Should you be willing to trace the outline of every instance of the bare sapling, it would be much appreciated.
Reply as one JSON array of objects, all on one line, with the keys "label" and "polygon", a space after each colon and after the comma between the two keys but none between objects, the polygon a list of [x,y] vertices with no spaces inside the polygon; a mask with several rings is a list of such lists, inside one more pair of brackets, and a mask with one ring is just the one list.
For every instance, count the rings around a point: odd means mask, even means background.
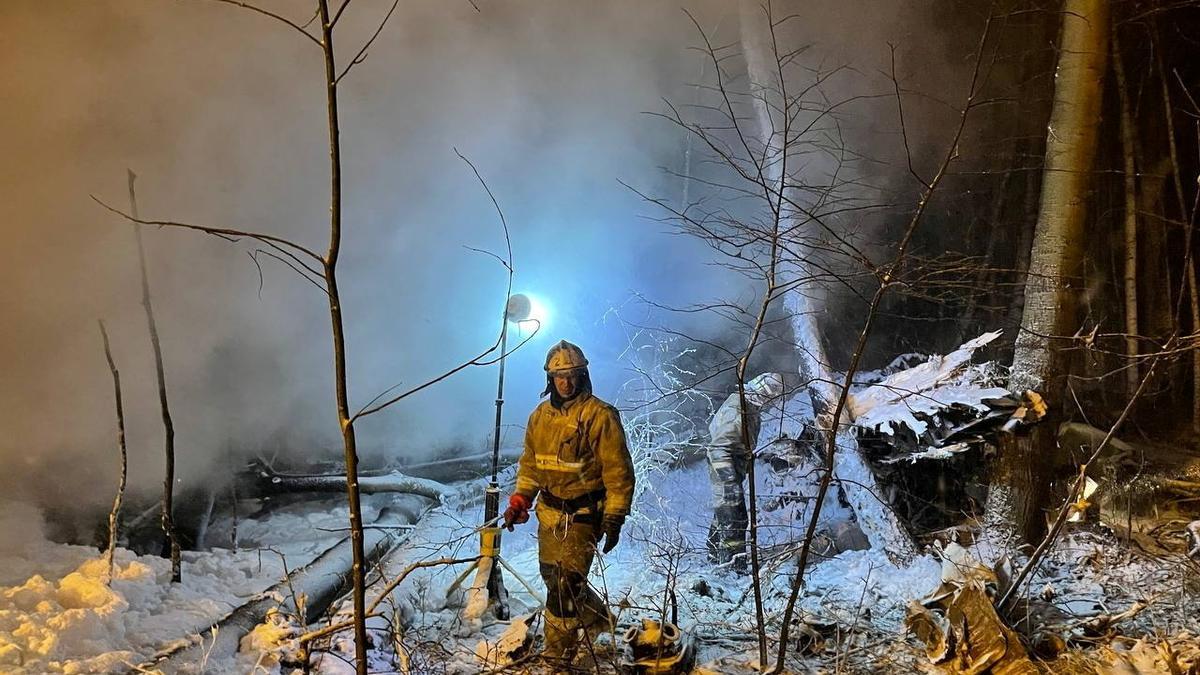
[{"label": "bare sapling", "polygon": [[[173,494],[175,479],[175,433],[168,400],[160,339],[153,309],[146,258],[140,227],[134,224],[133,228],[138,252],[143,306],[145,313],[155,361],[157,383],[164,434],[164,445],[165,467],[161,508],[161,525],[165,537],[163,555],[171,560],[173,582],[181,581],[181,552],[173,519]],[[127,173],[131,215],[136,219],[138,215],[135,190],[136,175],[131,169]]]},{"label": "bare sapling", "polygon": [[102,337],[105,355],[113,381],[115,406],[117,421],[117,438],[120,461],[120,469],[118,486],[108,520],[108,541],[106,555],[109,584],[113,580],[115,564],[115,549],[117,544],[119,516],[126,487],[128,462],[123,405],[119,372],[116,366],[111,352],[109,339],[103,321],[98,319],[99,329]]}]

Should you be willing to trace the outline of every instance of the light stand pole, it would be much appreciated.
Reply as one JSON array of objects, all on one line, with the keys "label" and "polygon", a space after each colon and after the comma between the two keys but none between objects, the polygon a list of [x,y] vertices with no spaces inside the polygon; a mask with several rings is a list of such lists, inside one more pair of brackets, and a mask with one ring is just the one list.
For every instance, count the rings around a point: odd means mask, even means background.
[{"label": "light stand pole", "polygon": [[511,297],[505,308],[500,345],[499,369],[497,393],[495,401],[495,415],[493,439],[493,449],[490,482],[486,492],[485,513],[485,525],[494,523],[499,515],[499,503],[500,497],[498,481],[498,467],[501,436],[501,430],[508,323],[523,321],[529,315],[529,301],[526,296],[518,294]]},{"label": "light stand pole", "polygon": [[[476,564],[462,573],[451,587],[451,592],[460,585],[473,568],[477,573],[469,591],[465,617],[478,618],[490,607],[498,619],[509,619],[506,593],[499,566],[509,567],[500,557],[501,528],[499,522],[500,491],[498,481],[498,471],[501,430],[508,323],[519,323],[529,317],[532,307],[531,302],[527,296],[518,294],[510,297],[505,307],[500,344],[499,369],[493,436],[493,449],[490,481],[486,489],[484,522],[480,530],[480,556]],[[528,588],[528,583],[510,568],[508,569]]]}]

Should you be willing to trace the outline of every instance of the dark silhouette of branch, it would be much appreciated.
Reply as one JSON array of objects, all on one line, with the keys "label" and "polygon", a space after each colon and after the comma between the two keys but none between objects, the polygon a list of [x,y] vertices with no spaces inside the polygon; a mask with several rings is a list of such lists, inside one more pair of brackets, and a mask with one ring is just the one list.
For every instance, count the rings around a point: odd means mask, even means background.
[{"label": "dark silhouette of branch", "polygon": [[241,230],[205,226],[173,221],[166,221],[144,220],[124,212],[109,205],[94,195],[90,195],[93,200],[107,210],[133,223],[144,226],[150,226],[185,229],[203,232],[230,241],[235,241],[242,238],[254,239],[267,244],[273,243],[288,247],[299,253],[303,253],[319,263],[324,264],[324,258],[306,247],[286,239],[271,235]]},{"label": "dark silhouette of branch", "polygon": [[[209,2],[213,2],[235,6],[268,17],[293,29],[318,46],[321,46],[320,41],[305,30],[304,26],[273,12],[240,0],[204,0]],[[311,20],[304,25],[307,26],[312,21]]]},{"label": "dark silhouette of branch", "polygon": [[[391,6],[384,17],[377,26],[375,31],[371,37],[365,42],[359,51],[350,62],[334,80],[335,87],[350,71],[354,66],[365,61],[367,52],[370,47],[381,33],[397,7],[399,0],[394,0]],[[349,0],[347,0],[342,9],[349,4]]]}]

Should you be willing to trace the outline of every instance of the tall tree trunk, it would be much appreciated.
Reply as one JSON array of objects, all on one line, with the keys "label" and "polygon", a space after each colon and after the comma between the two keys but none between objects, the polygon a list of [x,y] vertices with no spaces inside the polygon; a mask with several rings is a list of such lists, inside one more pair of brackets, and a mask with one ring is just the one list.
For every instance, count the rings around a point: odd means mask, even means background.
[{"label": "tall tree trunk", "polygon": [[1118,32],[1114,24],[1111,37],[1112,65],[1116,80],[1120,109],[1120,121],[1123,164],[1124,209],[1123,226],[1124,255],[1123,278],[1127,362],[1125,366],[1127,393],[1132,394],[1138,387],[1140,380],[1137,363],[1139,327],[1137,281],[1137,264],[1138,254],[1137,219],[1138,215],[1135,130],[1129,95],[1128,85],[1120,50]]},{"label": "tall tree trunk", "polygon": [[[170,411],[165,380],[165,372],[160,341],[152,304],[146,259],[140,226],[135,223],[133,227],[138,251],[141,279],[142,301],[146,316],[155,362],[158,392],[164,433],[165,468],[161,509],[161,524],[165,537],[163,554],[171,560],[173,582],[181,581],[181,553],[173,518],[173,491],[175,479],[175,453],[173,420]],[[131,214],[135,220],[139,218],[135,193],[136,176],[130,169],[127,173]]]},{"label": "tall tree trunk", "polygon": [[[778,58],[768,21],[759,2],[747,0],[741,4],[741,38],[749,76],[760,141],[764,149],[763,168],[766,199],[774,203],[781,232],[797,232],[795,244],[800,258],[792,261],[797,271],[793,286],[784,297],[785,307],[789,314],[797,349],[800,378],[806,383],[812,401],[816,425],[823,433],[835,435],[838,450],[834,455],[834,473],[841,479],[840,486],[854,510],[860,526],[873,547],[886,551],[900,560],[911,559],[916,552],[909,535],[897,516],[878,496],[884,493],[879,489],[873,472],[860,451],[851,431],[852,420],[847,409],[837,421],[833,415],[839,393],[822,338],[813,286],[801,281],[810,275],[807,258],[817,256],[804,242],[805,231],[791,214],[795,210],[786,205],[783,195],[789,178],[785,173],[787,154],[796,150],[786,146],[797,142],[784,133],[785,117],[794,112],[783,99],[777,103],[786,113],[774,116],[768,98],[779,95],[782,84]],[[799,194],[787,194],[788,199],[802,199]]]},{"label": "tall tree trunk", "polygon": [[[1016,340],[1010,386],[1014,391],[1041,390],[1052,402],[1059,398],[1063,360],[1050,337],[1075,333],[1074,306],[1078,292],[1087,201],[1097,144],[1098,123],[1108,51],[1108,0],[1066,0],[1062,11],[1055,90],[1047,136],[1041,198],[1029,267],[1037,272],[1026,276],[1021,328]],[[1007,548],[1023,534],[1026,539],[1037,539],[1046,525],[1039,516],[1047,493],[1049,449],[1053,441],[1049,423],[1036,426],[1031,448],[1008,464],[1017,470],[1005,470],[1005,460],[998,463],[989,494],[985,520],[990,542]]]},{"label": "tall tree trunk", "polygon": [[[1161,51],[1156,40],[1155,49],[1162,91],[1164,115],[1166,123],[1169,153],[1180,221],[1186,223],[1187,231],[1185,238],[1183,273],[1186,284],[1191,320],[1191,331],[1200,333],[1200,298],[1197,294],[1197,284],[1194,260],[1191,255],[1193,231],[1193,212],[1189,211],[1181,173],[1169,80],[1166,70],[1163,64]],[[1200,434],[1200,348],[1192,352],[1193,390],[1193,414],[1192,429]],[[1178,324],[1181,306],[1180,303],[1175,311],[1174,323]],[[1182,303],[1183,293],[1181,289],[1177,302]],[[1200,202],[1200,193],[1196,197]]]},{"label": "tall tree trunk", "polygon": [[1140,214],[1153,214],[1142,218],[1138,230],[1138,281],[1141,301],[1138,315],[1140,335],[1162,341],[1177,328],[1173,314],[1177,293],[1187,290],[1172,286],[1174,275],[1172,268],[1179,269],[1179,262],[1172,258],[1169,240],[1168,214],[1165,202],[1167,179],[1172,170],[1170,156],[1161,156],[1151,165],[1139,151],[1135,161],[1142,167],[1138,176],[1138,209]]}]

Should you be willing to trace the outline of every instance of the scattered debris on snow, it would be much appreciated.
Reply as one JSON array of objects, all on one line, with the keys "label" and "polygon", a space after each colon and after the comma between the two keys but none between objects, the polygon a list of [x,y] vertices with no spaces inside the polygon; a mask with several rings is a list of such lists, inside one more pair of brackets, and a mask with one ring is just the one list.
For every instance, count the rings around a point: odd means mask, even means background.
[{"label": "scattered debris on snow", "polygon": [[683,675],[691,670],[695,657],[694,643],[677,626],[669,622],[660,622],[650,618],[643,618],[640,625],[630,627],[621,636],[622,652],[619,662],[620,671],[632,675]]},{"label": "scattered debris on snow", "polygon": [[1021,675],[1038,673],[1037,669],[1029,659],[1018,636],[998,615],[993,603],[999,589],[999,575],[986,567],[966,549],[952,542],[943,552],[941,584],[935,593],[921,602],[910,601],[906,625],[926,646],[926,653],[930,661],[949,673],[995,673],[999,675]]},{"label": "scattered debris on snow", "polygon": [[497,668],[510,665],[528,655],[533,645],[533,633],[531,633],[531,624],[538,616],[536,612],[532,614],[515,617],[510,621],[508,627],[494,640],[480,640],[476,647],[475,652],[481,663],[486,668]]}]

